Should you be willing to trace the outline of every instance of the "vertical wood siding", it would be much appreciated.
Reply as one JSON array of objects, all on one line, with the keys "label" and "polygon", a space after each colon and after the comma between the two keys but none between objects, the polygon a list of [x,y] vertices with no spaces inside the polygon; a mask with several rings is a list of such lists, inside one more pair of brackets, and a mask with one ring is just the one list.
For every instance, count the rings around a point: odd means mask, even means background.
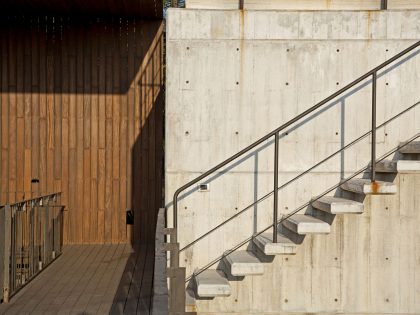
[{"label": "vertical wood siding", "polygon": [[[148,21],[122,18],[79,20],[63,17],[3,18],[0,27],[0,149],[0,204],[46,193],[62,191],[65,206],[64,243],[116,243],[139,240],[152,232],[157,211],[162,202],[163,117],[162,60],[163,28],[161,21]],[[135,216],[134,229],[126,225],[126,209],[133,209]],[[31,183],[31,179],[39,179],[39,183]]]}]

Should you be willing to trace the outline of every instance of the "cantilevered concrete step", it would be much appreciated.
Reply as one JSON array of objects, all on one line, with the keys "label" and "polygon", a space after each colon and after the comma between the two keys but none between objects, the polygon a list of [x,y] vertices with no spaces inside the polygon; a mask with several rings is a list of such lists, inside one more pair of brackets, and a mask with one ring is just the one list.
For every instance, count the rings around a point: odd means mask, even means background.
[{"label": "cantilevered concrete step", "polygon": [[195,276],[196,289],[197,297],[208,298],[227,296],[231,296],[231,288],[229,282],[226,277],[223,271],[219,270],[210,269],[205,271]]},{"label": "cantilevered concrete step", "polygon": [[264,266],[256,256],[251,252],[243,250],[244,251],[236,251],[223,258],[226,266],[229,270],[231,275],[236,276],[256,275],[260,275],[264,273]]},{"label": "cantilevered concrete step", "polygon": [[395,161],[391,160],[385,160],[376,164],[376,171],[382,173],[415,173],[420,172],[420,161],[414,160],[399,160]]},{"label": "cantilevered concrete step", "polygon": [[314,217],[307,215],[300,214],[296,214],[287,219],[283,221],[283,225],[290,230],[300,235],[309,234],[326,234],[330,233],[330,225],[323,221]]},{"label": "cantilevered concrete step", "polygon": [[341,185],[341,188],[347,191],[353,192],[359,194],[397,194],[397,186],[394,184],[389,182],[379,181],[372,183],[370,179],[353,179]]},{"label": "cantilevered concrete step", "polygon": [[376,172],[385,173],[396,173],[397,171],[397,162],[399,161],[388,160],[384,160],[382,161],[377,163],[376,166]]},{"label": "cantilevered concrete step", "polygon": [[[420,141],[414,141],[406,145],[399,150],[400,153],[407,154],[420,154]],[[403,143],[399,144],[402,145],[403,145]]]},{"label": "cantilevered concrete step", "polygon": [[364,207],[363,203],[358,202],[351,200],[336,197],[328,196],[324,196],[317,200],[312,203],[313,207],[319,210],[333,214],[359,213],[363,213]]},{"label": "cantilevered concrete step", "polygon": [[253,239],[254,244],[266,255],[270,256],[275,255],[285,255],[296,254],[297,248],[298,245],[284,235],[279,232],[277,238],[277,243],[273,243],[273,233],[263,233]]}]

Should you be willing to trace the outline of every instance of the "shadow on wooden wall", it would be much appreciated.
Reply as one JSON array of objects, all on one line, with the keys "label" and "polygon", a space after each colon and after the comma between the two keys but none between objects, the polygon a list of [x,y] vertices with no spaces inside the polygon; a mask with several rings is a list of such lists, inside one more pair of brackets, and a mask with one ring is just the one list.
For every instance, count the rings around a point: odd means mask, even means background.
[{"label": "shadow on wooden wall", "polygon": [[[0,204],[55,191],[63,191],[63,202],[66,206],[64,240],[66,244],[139,242],[141,238],[151,237],[155,223],[155,214],[162,203],[163,115],[164,108],[162,63],[163,25],[162,20],[140,20],[124,18],[97,18],[79,19],[57,16],[41,17],[28,16],[3,18],[0,27],[0,105],[1,117],[0,140]],[[134,213],[134,236],[130,225],[126,224],[126,209],[132,209]],[[32,183],[31,179],[39,179],[39,183]]]}]

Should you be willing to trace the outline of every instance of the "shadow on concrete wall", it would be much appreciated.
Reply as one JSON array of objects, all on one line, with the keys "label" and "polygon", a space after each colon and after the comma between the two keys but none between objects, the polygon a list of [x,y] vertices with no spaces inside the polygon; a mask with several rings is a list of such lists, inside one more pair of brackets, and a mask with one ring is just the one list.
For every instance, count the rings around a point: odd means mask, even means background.
[{"label": "shadow on concrete wall", "polygon": [[[357,139],[348,139],[345,142],[347,125],[346,108],[348,99],[352,96],[363,91],[372,91],[372,79],[369,78],[365,80],[344,92],[338,97],[289,127],[280,132],[279,137],[280,141],[300,129],[305,128],[306,124],[321,116],[328,111],[338,107],[340,114],[340,144],[336,151],[329,156],[326,156],[318,161],[314,166],[302,172],[295,177],[285,182],[279,184],[279,190],[287,187],[329,160],[331,158],[335,156],[340,156],[340,162],[339,171],[341,180],[345,179],[346,169],[346,151],[351,148],[348,144]],[[259,157],[261,153],[267,150],[274,151],[274,137],[251,150],[211,175],[201,183],[208,184],[235,170],[235,168],[250,160],[254,160],[254,168],[249,172],[253,174],[253,202],[241,209],[237,209],[236,213],[231,217],[219,223],[206,232],[204,232],[194,240],[189,240],[188,244],[183,244],[183,249],[186,249],[204,240],[223,226],[242,214],[252,209],[253,213],[253,234],[258,233],[258,207],[259,203],[273,195],[272,192],[261,192],[259,189]],[[420,50],[416,50],[394,63],[378,72],[378,80],[393,71],[420,54]],[[313,214],[330,223],[334,220],[334,216],[328,215],[317,211],[310,206],[302,209],[302,210]],[[198,187],[195,184],[193,187],[186,190],[179,196],[178,201],[185,199],[198,191]],[[399,114],[409,115],[419,103],[407,107],[408,111],[404,111],[393,117],[388,118],[389,122],[402,116]],[[336,196],[341,196],[343,192],[339,188],[334,192]],[[366,113],[370,114],[371,104],[366,104]],[[368,172],[363,172],[363,178],[368,178]],[[169,207],[174,204],[170,201],[165,207]],[[300,243],[304,240],[300,238],[296,243]],[[387,180],[392,180],[392,176],[388,176]],[[220,253],[228,249],[221,248]],[[377,126],[384,122],[378,121]],[[350,196],[350,199],[358,197],[356,196]],[[289,209],[290,214],[295,209]],[[370,135],[368,134],[362,139]]]}]

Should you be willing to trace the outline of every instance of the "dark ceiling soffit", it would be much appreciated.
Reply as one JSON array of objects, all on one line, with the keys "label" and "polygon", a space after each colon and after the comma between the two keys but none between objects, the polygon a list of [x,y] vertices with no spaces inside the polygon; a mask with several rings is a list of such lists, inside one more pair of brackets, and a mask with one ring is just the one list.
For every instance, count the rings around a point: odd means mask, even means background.
[{"label": "dark ceiling soffit", "polygon": [[101,16],[136,17],[154,19],[161,19],[163,16],[163,4],[161,0],[53,0],[0,0],[0,15],[56,15],[79,16]]}]

